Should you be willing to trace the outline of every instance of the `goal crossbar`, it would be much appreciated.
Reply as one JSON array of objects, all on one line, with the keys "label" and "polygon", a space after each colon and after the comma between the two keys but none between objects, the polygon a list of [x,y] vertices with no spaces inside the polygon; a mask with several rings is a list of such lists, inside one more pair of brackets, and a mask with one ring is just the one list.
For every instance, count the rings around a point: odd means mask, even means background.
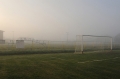
[{"label": "goal crossbar", "polygon": [[97,37],[106,37],[113,38],[110,36],[102,36],[90,35],[76,35],[79,36],[86,36]]}]

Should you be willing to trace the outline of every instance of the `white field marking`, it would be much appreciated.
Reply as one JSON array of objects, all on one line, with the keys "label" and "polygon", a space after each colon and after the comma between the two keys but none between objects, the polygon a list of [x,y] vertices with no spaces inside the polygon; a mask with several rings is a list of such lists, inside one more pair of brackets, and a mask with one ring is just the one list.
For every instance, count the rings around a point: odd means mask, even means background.
[{"label": "white field marking", "polygon": [[64,60],[66,59],[59,58],[57,59]]},{"label": "white field marking", "polygon": [[101,59],[104,60],[109,60],[107,59]]},{"label": "white field marking", "polygon": [[[82,62],[77,62],[80,63],[84,63],[93,62],[97,62],[101,61],[110,60],[110,59],[102,59],[100,60],[95,60]],[[116,59],[120,58],[120,57],[116,57],[114,58],[110,58],[112,59]]]},{"label": "white field marking", "polygon": [[83,62],[77,62],[79,63],[83,63],[92,62],[94,61],[87,61]]},{"label": "white field marking", "polygon": [[89,62],[94,62],[92,61],[86,61],[86,63]]},{"label": "white field marking", "polygon": [[114,57],[116,58],[112,58],[114,59],[118,59],[120,57]]},{"label": "white field marking", "polygon": [[77,62],[80,63],[87,63],[85,62]]},{"label": "white field marking", "polygon": [[57,58],[55,57],[50,57],[53,58]]},{"label": "white field marking", "polygon": [[50,57],[53,58],[60,59],[61,60],[65,60],[65,59],[54,57]]},{"label": "white field marking", "polygon": [[102,60],[92,60],[95,61],[104,61]]}]

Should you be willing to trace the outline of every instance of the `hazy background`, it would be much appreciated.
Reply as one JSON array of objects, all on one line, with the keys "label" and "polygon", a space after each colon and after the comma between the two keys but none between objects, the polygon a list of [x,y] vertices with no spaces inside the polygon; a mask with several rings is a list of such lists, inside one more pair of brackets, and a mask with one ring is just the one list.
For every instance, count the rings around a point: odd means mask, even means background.
[{"label": "hazy background", "polygon": [[11,39],[13,35],[13,30],[15,39],[19,38],[20,37],[30,37],[41,40],[53,40],[66,41],[67,39],[67,34],[68,36],[68,40],[75,40],[77,34],[78,35],[84,34],[103,35],[107,35],[114,36],[120,33],[120,0],[0,0],[0,30],[4,30],[4,36],[5,38],[9,38]]}]

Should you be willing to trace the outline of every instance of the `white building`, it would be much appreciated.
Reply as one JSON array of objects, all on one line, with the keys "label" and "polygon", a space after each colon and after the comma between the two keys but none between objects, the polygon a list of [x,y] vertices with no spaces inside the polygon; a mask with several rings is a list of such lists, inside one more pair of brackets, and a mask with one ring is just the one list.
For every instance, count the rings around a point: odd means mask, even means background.
[{"label": "white building", "polygon": [[5,31],[0,30],[0,40],[3,40],[3,32]]}]

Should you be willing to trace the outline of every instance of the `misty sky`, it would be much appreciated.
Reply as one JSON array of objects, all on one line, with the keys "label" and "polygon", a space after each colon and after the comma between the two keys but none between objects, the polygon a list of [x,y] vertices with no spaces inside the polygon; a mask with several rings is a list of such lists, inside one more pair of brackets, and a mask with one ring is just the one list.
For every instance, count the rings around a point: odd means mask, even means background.
[{"label": "misty sky", "polygon": [[4,30],[4,37],[7,38],[12,38],[13,32],[14,31],[15,40],[16,39],[20,37],[30,37],[41,40],[58,40],[62,41],[63,40],[65,41],[67,38],[67,32],[68,34],[68,39],[71,40],[75,40],[76,35],[86,34],[93,35],[108,35],[113,36],[119,33],[120,33],[120,0],[0,0],[0,30]]}]

